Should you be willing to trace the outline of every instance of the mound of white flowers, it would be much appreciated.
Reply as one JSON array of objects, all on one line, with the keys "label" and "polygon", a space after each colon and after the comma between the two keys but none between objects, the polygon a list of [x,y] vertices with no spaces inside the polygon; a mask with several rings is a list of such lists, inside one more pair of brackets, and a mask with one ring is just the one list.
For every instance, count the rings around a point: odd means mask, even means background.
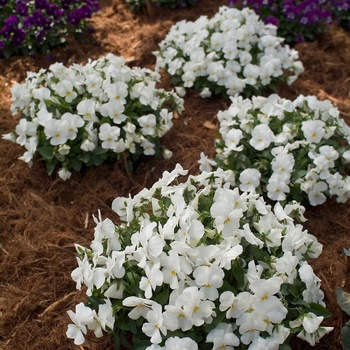
[{"label": "mound of white flowers", "polygon": [[298,52],[287,45],[282,45],[284,39],[276,36],[277,27],[264,24],[252,9],[246,8],[240,10],[224,6],[220,8],[217,14],[212,19],[202,16],[194,22],[180,21],[172,27],[166,37],[159,45],[160,50],[153,53],[157,56],[156,70],[165,69],[171,75],[178,92],[184,94],[186,88],[192,88],[200,93],[202,97],[208,97],[214,94],[232,95],[241,94],[246,96],[257,95],[270,90],[276,91],[276,83],[287,81],[290,85],[303,70],[303,65],[298,59]]},{"label": "mound of white flowers", "polygon": [[48,71],[42,69],[38,73],[28,72],[25,83],[14,85],[11,90],[12,98],[11,112],[20,115],[20,120],[14,131],[2,137],[25,147],[26,151],[20,159],[31,165],[37,152],[46,163],[48,174],[52,173],[57,167],[61,167],[58,173],[61,178],[65,180],[71,176],[71,170],[80,171],[82,166],[100,165],[106,160],[114,161],[124,157],[131,171],[132,165],[142,154],[171,157],[171,152],[161,145],[159,139],[172,128],[173,111],[183,112],[183,100],[175,93],[156,88],[156,83],[160,78],[159,74],[148,69],[132,68],[126,66],[124,58],[109,54],[105,57],[94,61],[89,61],[85,66],[74,64],[68,68],[61,63],[56,63],[50,66]]},{"label": "mound of white flowers", "polygon": [[346,202],[350,195],[350,151],[349,147],[350,139],[350,129],[343,119],[339,118],[339,111],[328,100],[320,101],[314,96],[306,96],[301,95],[294,101],[281,98],[274,94],[267,98],[254,96],[251,100],[240,97],[231,98],[232,103],[227,111],[218,111],[221,139],[216,140],[216,159],[208,159],[202,152],[200,162],[200,170],[210,170],[214,167],[234,170],[236,183],[242,191],[255,191],[275,201],[295,200],[299,202],[305,201],[314,206],[324,203],[327,197],[335,197],[338,202]]},{"label": "mound of white flowers", "polygon": [[74,311],[67,311],[73,323],[68,326],[67,336],[79,344],[83,343],[88,329],[93,331],[97,337],[102,337],[104,331],[115,335],[114,344],[119,349],[120,344],[132,349],[131,341],[135,344],[134,349],[216,349],[238,347],[242,349],[260,349],[268,344],[268,349],[277,349],[284,343],[283,349],[290,349],[288,345],[292,333],[314,345],[321,337],[333,328],[320,326],[324,316],[329,316],[329,312],[324,308],[323,293],[320,289],[320,281],[307,261],[320,255],[322,248],[321,244],[299,224],[295,224],[293,217],[303,221],[304,208],[295,202],[284,207],[279,203],[273,208],[265,203],[261,196],[251,193],[240,193],[238,188],[231,187],[232,172],[219,169],[214,172],[205,172],[197,176],[189,176],[186,182],[179,182],[179,177],[188,173],[178,165],[172,172],[165,172],[162,178],[149,189],[145,189],[132,198],[116,198],[111,206],[124,223],[116,227],[110,219],[94,218],[96,225],[94,239],[89,248],[76,244],[78,267],[71,273],[78,289],[85,285],[87,289],[87,304],[79,303]]}]

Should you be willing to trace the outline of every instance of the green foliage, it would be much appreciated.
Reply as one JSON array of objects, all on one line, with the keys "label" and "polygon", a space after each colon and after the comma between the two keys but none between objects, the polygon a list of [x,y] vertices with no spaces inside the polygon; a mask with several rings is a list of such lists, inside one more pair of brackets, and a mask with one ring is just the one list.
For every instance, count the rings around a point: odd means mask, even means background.
[{"label": "green foliage", "polygon": [[[342,310],[348,315],[350,316],[350,294],[345,292],[340,288],[338,287],[336,291],[337,297],[337,301]],[[343,350],[347,350],[350,349],[350,319],[341,330],[341,334],[342,344]]]}]

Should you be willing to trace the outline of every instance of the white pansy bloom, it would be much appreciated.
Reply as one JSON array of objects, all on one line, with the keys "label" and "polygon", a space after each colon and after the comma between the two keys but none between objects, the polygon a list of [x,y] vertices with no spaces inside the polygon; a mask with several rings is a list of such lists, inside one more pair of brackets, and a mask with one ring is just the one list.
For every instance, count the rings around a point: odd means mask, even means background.
[{"label": "white pansy bloom", "polygon": [[58,82],[55,88],[55,89],[59,95],[60,96],[65,99],[66,103],[70,103],[78,96],[77,92],[74,91],[74,86],[71,81],[67,80],[63,80],[63,81]]},{"label": "white pansy bloom", "polygon": [[239,187],[242,191],[249,192],[255,191],[255,189],[259,186],[260,182],[261,174],[257,169],[250,168],[252,169],[246,169],[240,173],[239,179],[240,183]]},{"label": "white pansy bloom", "polygon": [[268,126],[264,124],[260,124],[260,125],[255,126],[253,130],[252,131],[252,137],[249,142],[251,146],[260,151],[268,147],[275,137],[272,131]]}]

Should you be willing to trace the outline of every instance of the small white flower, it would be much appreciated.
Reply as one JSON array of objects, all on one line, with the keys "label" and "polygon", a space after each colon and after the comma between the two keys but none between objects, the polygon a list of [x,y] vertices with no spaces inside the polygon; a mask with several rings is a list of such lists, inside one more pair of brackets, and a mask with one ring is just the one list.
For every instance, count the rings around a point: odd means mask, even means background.
[{"label": "small white flower", "polygon": [[255,126],[252,132],[252,137],[249,142],[251,146],[260,151],[263,150],[268,147],[275,137],[272,131],[268,125],[264,124],[260,124],[260,125]]}]

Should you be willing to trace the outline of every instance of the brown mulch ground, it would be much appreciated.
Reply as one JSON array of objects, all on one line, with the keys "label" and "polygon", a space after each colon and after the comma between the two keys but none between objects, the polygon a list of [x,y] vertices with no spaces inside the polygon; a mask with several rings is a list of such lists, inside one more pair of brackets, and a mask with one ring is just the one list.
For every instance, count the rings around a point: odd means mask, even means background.
[{"label": "brown mulch ground", "polygon": [[[164,137],[163,143],[175,153],[171,160],[145,158],[131,178],[125,173],[120,164],[100,166],[72,176],[69,181],[64,182],[55,175],[48,177],[43,163],[37,162],[30,168],[17,158],[23,154],[24,148],[0,139],[0,350],[113,349],[111,338],[107,337],[96,339],[92,336],[81,346],[76,346],[65,335],[67,324],[71,322],[66,312],[84,299],[84,293],[75,290],[75,283],[71,280],[70,273],[76,266],[74,243],[88,246],[93,238],[94,224],[92,217],[100,209],[104,218],[109,217],[116,222],[117,216],[110,208],[113,199],[119,196],[127,196],[153,184],[165,170],[172,170],[177,162],[194,174],[199,171],[197,161],[202,150],[210,155],[214,154],[214,135],[218,128],[216,117],[217,111],[228,107],[228,101],[223,99],[203,99],[191,91],[185,98],[185,112],[175,121],[173,130]],[[10,114],[10,88],[16,82],[23,82],[27,71],[36,71],[58,61],[68,65],[75,63],[84,64],[88,58],[96,59],[110,52],[124,56],[130,66],[154,68],[155,58],[152,54],[173,24],[182,19],[195,20],[201,15],[213,16],[220,5],[226,5],[226,0],[204,0],[195,8],[187,10],[156,10],[152,16],[132,14],[124,0],[101,0],[101,11],[91,21],[96,33],[84,44],[71,44],[70,50],[54,49],[50,59],[42,56],[0,59],[0,134],[9,133],[19,121]],[[342,287],[350,293],[349,262],[341,253],[343,247],[350,248],[350,237],[349,203],[339,204],[331,200],[322,205],[311,209],[307,212],[308,221],[305,226],[324,246],[324,251],[320,258],[312,263],[316,274],[321,278],[327,306],[334,315],[323,323],[336,329],[326,336],[314,349],[341,350],[339,331],[348,318],[337,305],[335,292],[337,287]],[[315,95],[321,99],[330,99],[339,109],[343,118],[350,124],[350,33],[333,26],[330,31],[312,43],[297,44],[296,48],[305,67],[305,71],[292,87],[280,86],[279,94],[283,97],[293,99],[300,94]],[[298,340],[292,342],[293,349],[312,349],[306,343]],[[171,89],[169,76],[164,78],[163,85]]]}]

